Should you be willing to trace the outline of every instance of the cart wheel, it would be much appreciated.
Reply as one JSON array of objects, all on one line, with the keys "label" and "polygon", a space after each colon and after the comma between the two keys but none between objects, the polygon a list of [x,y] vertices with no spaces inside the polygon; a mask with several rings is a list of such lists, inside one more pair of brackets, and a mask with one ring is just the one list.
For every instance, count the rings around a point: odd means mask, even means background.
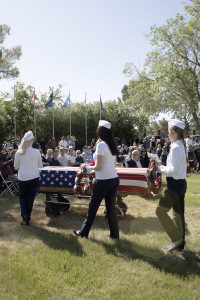
[{"label": "cart wheel", "polygon": [[[56,203],[47,202],[46,205],[45,212],[48,217],[55,216],[59,216],[60,214],[60,210],[59,205],[55,204]],[[50,194],[46,194],[46,201],[51,201],[52,197],[52,195]]]},{"label": "cart wheel", "polygon": [[124,214],[123,209],[118,206],[116,206],[115,209],[118,217],[120,217],[124,216]]},{"label": "cart wheel", "polygon": [[[121,207],[117,206],[115,208],[117,216],[120,217],[124,216],[125,212],[124,211]],[[104,214],[105,218],[109,217],[107,215],[107,211],[105,208]]]},{"label": "cart wheel", "polygon": [[124,202],[120,202],[118,205],[119,208],[122,209],[124,216],[126,213],[128,208],[126,204]]},{"label": "cart wheel", "polygon": [[54,203],[46,203],[46,205],[45,212],[48,217],[57,216],[61,215],[60,214],[60,208]]},{"label": "cart wheel", "polygon": [[64,202],[63,204],[60,203],[58,204],[60,208],[60,210],[65,211],[65,212],[69,210],[70,206],[70,201],[67,199],[63,197],[59,198],[59,201]]}]

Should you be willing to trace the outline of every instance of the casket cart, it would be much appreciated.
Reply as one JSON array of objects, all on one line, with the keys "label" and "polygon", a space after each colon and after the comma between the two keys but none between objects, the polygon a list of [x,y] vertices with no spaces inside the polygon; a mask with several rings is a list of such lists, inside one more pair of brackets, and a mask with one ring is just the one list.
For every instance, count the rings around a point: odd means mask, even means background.
[{"label": "casket cart", "polygon": [[[88,200],[90,198],[92,187],[91,177],[87,175],[81,177],[81,192],[77,192],[75,188],[77,181],[77,176],[80,172],[80,168],[76,167],[52,167],[48,166],[40,169],[40,185],[39,192],[46,195],[45,205],[46,205],[45,211],[47,216],[54,216],[59,215],[61,211],[66,211],[69,209],[71,204],[76,205],[85,205],[89,203],[83,201],[84,199]],[[155,175],[154,169],[138,168],[116,168],[120,180],[120,184],[117,192],[116,201],[116,206],[117,214],[120,216],[124,215],[127,211],[127,206],[123,199],[130,195],[140,195],[148,199],[152,196],[155,196],[159,191],[161,187],[161,176]]]}]

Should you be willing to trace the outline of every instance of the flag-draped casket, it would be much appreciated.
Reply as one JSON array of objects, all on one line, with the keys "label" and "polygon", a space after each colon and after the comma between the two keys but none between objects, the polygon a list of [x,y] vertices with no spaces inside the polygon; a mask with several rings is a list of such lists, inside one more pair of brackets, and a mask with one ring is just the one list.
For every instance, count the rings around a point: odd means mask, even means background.
[{"label": "flag-draped casket", "polygon": [[[77,172],[80,170],[78,167],[52,167],[48,166],[40,169],[40,192],[49,193],[57,193],[68,194],[66,193],[72,194],[74,193],[74,189]],[[133,194],[140,194],[148,198],[150,195],[149,173],[148,169],[144,168],[116,168],[120,180],[120,184],[118,189],[118,193],[125,196]],[[87,176],[82,178],[82,184],[86,183],[88,179]],[[91,190],[86,193],[89,194]]]}]

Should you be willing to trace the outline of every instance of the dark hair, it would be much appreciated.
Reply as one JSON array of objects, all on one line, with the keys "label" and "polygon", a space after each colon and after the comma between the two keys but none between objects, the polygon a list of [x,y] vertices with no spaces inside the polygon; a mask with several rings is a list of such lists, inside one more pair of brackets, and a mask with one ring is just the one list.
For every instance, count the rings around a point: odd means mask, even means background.
[{"label": "dark hair", "polygon": [[176,126],[171,126],[170,129],[174,130],[178,135],[178,139],[182,141],[186,151],[186,146],[184,138],[184,130]]},{"label": "dark hair", "polygon": [[114,137],[112,130],[102,126],[98,126],[96,134],[97,134],[97,138],[99,138],[105,142],[108,146],[113,156],[114,155],[118,155],[119,153],[117,148],[116,145]]}]

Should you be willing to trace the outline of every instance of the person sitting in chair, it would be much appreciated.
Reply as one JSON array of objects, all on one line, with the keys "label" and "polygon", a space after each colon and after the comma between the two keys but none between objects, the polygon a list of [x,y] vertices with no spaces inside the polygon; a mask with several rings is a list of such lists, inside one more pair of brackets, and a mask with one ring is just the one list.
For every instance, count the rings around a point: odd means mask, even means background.
[{"label": "person sitting in chair", "polygon": [[59,161],[58,160],[58,152],[56,151],[53,152],[53,157],[49,164],[51,166],[60,166],[61,165]]},{"label": "person sitting in chair", "polygon": [[134,150],[132,153],[131,159],[130,159],[126,162],[126,166],[129,168],[142,168],[142,166],[140,158],[140,151],[138,150]]}]

